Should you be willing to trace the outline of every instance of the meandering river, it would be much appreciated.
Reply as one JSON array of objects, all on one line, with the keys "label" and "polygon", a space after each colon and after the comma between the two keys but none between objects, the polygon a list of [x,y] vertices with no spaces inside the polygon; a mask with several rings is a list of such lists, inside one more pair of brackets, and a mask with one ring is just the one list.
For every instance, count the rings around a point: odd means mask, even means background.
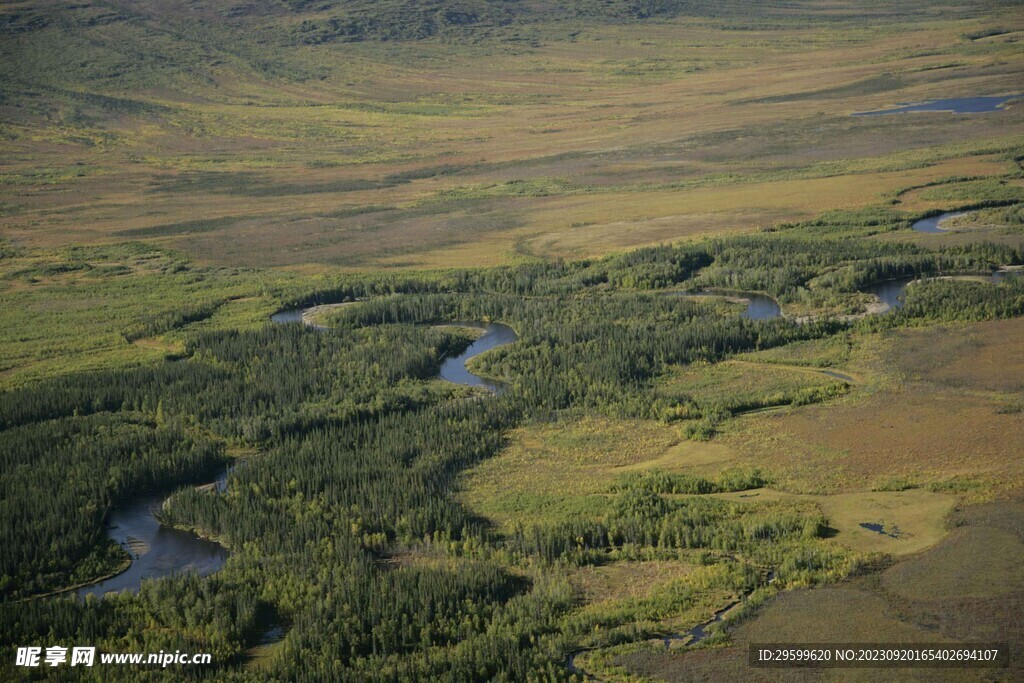
[{"label": "meandering river", "polygon": [[[102,596],[107,593],[124,591],[135,592],[140,588],[142,580],[159,578],[174,574],[193,571],[204,576],[219,570],[228,557],[228,551],[220,544],[200,538],[191,533],[161,525],[152,513],[164,503],[165,496],[148,494],[112,512],[108,521],[107,536],[118,543],[130,553],[132,561],[127,570],[105,580],[77,589],[77,595],[82,598],[88,595]],[[226,481],[226,472],[212,484],[219,489]]]},{"label": "meandering river", "polygon": [[716,290],[707,290],[691,293],[680,292],[675,294],[686,297],[715,297],[739,303],[746,303],[746,308],[740,316],[751,320],[766,320],[780,317],[783,313],[778,303],[771,297],[755,292]]},{"label": "meandering river", "polygon": [[499,323],[486,323],[472,322],[470,323],[455,323],[461,326],[483,329],[484,333],[459,355],[451,358],[445,359],[440,368],[439,375],[442,379],[455,383],[485,388],[495,393],[502,393],[506,387],[503,383],[478,376],[470,372],[466,367],[467,362],[473,358],[489,350],[512,343],[518,339],[516,332],[509,326]]},{"label": "meandering river", "polygon": [[943,234],[949,231],[942,228],[942,224],[947,220],[969,213],[965,211],[956,211],[954,212],[948,212],[925,218],[913,222],[911,226],[913,230],[924,233],[933,234]]},{"label": "meandering river", "polygon": [[[126,570],[107,579],[77,589],[76,594],[83,599],[87,595],[101,596],[111,592],[138,592],[143,579],[155,579],[186,572],[195,572],[202,576],[213,573],[222,567],[230,553],[220,544],[200,538],[192,533],[161,525],[153,513],[164,503],[166,496],[149,493],[112,511],[108,520],[106,535],[131,553],[132,561]],[[461,354],[443,361],[439,374],[441,378],[455,383],[484,388],[495,393],[505,391],[502,383],[480,377],[468,371],[465,366],[469,360],[489,350],[514,342],[518,337],[513,329],[500,323],[469,322],[458,325],[483,329],[484,333]],[[305,324],[313,329],[324,330],[306,314],[312,307],[280,311],[270,318],[276,324]],[[225,492],[229,467],[215,480],[201,487],[211,489],[211,494]]]},{"label": "meandering river", "polygon": [[[884,309],[877,310],[877,314],[884,314],[903,307],[905,302],[906,289],[909,284],[918,280],[917,278],[901,278],[876,283],[868,287],[864,291],[874,295],[885,305]],[[1016,267],[1005,267],[994,271],[987,275],[958,275],[938,276],[924,279],[944,279],[987,282],[998,284],[1009,277],[1018,276],[1023,272]]]},{"label": "meandering river", "polygon": [[[164,496],[148,493],[113,511],[108,521],[107,536],[125,548],[133,558],[128,569],[112,577],[76,590],[77,596],[98,595],[119,591],[137,591],[143,579],[153,579],[190,571],[205,576],[220,569],[228,557],[228,551],[221,545],[198,537],[191,533],[161,525],[153,514],[164,502]],[[469,322],[456,324],[483,329],[483,334],[458,355],[444,360],[439,371],[440,378],[459,384],[484,388],[496,394],[505,390],[503,383],[477,376],[465,367],[469,360],[489,350],[512,343],[518,338],[514,330],[506,325],[489,322]],[[781,310],[775,299],[756,293],[702,292],[683,296],[708,296],[731,297],[748,303],[742,315],[755,321],[781,317]],[[879,314],[903,307],[906,287],[914,278],[903,278],[874,284],[864,290],[878,297],[885,307]],[[277,324],[305,324],[315,329],[323,329],[304,315],[309,308],[280,311],[270,319]],[[215,480],[205,486],[221,493],[226,489],[228,469]],[[997,282],[1010,272],[997,271],[989,277]],[[699,635],[688,631],[689,636]]]}]

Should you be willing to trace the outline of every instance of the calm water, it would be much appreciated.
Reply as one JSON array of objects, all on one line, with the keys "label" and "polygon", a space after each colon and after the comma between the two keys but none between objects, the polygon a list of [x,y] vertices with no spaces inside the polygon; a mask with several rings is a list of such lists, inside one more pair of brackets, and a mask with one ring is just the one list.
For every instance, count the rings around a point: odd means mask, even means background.
[{"label": "calm water", "polygon": [[[891,280],[877,283],[863,290],[875,295],[883,302],[889,305],[890,309],[882,314],[904,307],[906,286],[916,278],[901,278],[903,279]],[[986,278],[991,282],[997,285],[1006,279],[1020,276],[1022,272],[1017,270],[1005,271],[997,270],[986,276],[948,276],[953,279],[975,280],[979,277]]]},{"label": "calm water", "polygon": [[1009,278],[1016,278],[1024,275],[1024,271],[1020,270],[996,270],[990,276],[990,278],[993,283],[999,283]]},{"label": "calm water", "polygon": [[765,320],[781,317],[781,308],[774,299],[760,294],[744,293],[742,296],[750,301],[746,309],[740,316],[753,320]]},{"label": "calm water", "polygon": [[864,290],[865,291],[876,296],[884,303],[890,307],[887,312],[901,308],[904,304],[906,286],[915,278],[901,278],[903,279],[891,280],[882,282],[872,285]]},{"label": "calm water", "polygon": [[[304,314],[309,308],[299,308],[281,311],[271,316],[271,321],[278,324],[302,324]],[[307,326],[320,331],[328,329],[321,325],[308,323]]]},{"label": "calm water", "polygon": [[824,369],[819,371],[820,373],[840,380],[846,382],[851,383],[855,383],[855,379],[849,375],[835,371]]},{"label": "calm water", "polygon": [[1007,101],[1020,97],[1022,95],[1008,95],[1006,96],[989,96],[962,98],[941,99],[909,104],[900,107],[889,109],[854,113],[853,116],[869,116],[919,112],[946,112],[962,114],[998,112]]},{"label": "calm water", "polygon": [[915,221],[911,226],[913,230],[924,233],[935,234],[940,234],[948,232],[941,227],[941,223],[947,219],[956,218],[969,212],[948,212]]},{"label": "calm water", "polygon": [[274,323],[281,324],[294,324],[301,323],[303,312],[307,309],[299,308],[281,311],[272,315],[270,320]]},{"label": "calm water", "polygon": [[[153,510],[162,505],[165,495],[148,495],[112,512],[108,523],[107,536],[125,547],[134,558],[128,570],[101,582],[78,589],[77,595],[83,598],[89,594],[100,596],[107,593],[120,591],[137,592],[143,579],[154,579],[192,571],[204,576],[220,569],[228,557],[228,551],[219,544],[199,538],[191,533],[163,526],[153,517]],[[219,491],[222,481],[226,482],[226,473],[214,483]]]},{"label": "calm water", "polygon": [[899,531],[899,529],[894,526],[893,531],[886,531],[885,526],[879,523],[873,523],[863,522],[859,524],[860,527],[873,532],[896,539],[901,538],[903,534]]},{"label": "calm water", "polygon": [[680,296],[691,297],[717,297],[721,298],[730,297],[742,298],[747,301],[747,306],[741,317],[753,320],[766,320],[780,317],[782,313],[780,307],[775,300],[770,297],[758,293],[739,291],[703,291],[694,293],[676,293]]},{"label": "calm water", "polygon": [[514,330],[506,325],[498,323],[489,323],[471,322],[456,324],[485,330],[484,334],[476,340],[462,353],[458,356],[446,359],[442,364],[439,373],[441,378],[454,383],[482,387],[496,393],[502,393],[506,387],[503,383],[483,378],[473,374],[466,369],[466,363],[476,356],[489,350],[514,342],[518,337]]}]

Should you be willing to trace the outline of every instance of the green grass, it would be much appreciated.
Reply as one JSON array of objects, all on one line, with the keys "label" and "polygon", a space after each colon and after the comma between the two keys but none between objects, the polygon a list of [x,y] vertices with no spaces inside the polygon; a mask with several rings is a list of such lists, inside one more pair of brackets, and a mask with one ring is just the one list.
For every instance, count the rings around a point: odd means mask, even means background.
[{"label": "green grass", "polygon": [[721,412],[736,413],[777,406],[817,402],[826,397],[840,395],[846,391],[847,383],[825,375],[798,369],[738,361],[728,361],[715,364],[694,364],[689,366],[673,368],[656,382],[655,395],[674,403],[690,403],[698,413],[708,415]]},{"label": "green grass", "polygon": [[[1,300],[6,318],[0,335],[0,383],[7,388],[65,373],[155,363],[179,347],[184,335],[203,329],[249,328],[263,324],[278,305],[266,292],[271,283],[265,275],[231,269],[199,269],[176,255],[136,243],[119,246],[75,248],[55,252],[28,251],[0,261]],[[174,324],[183,310],[203,310],[194,323],[183,317],[180,327]]]},{"label": "green grass", "polygon": [[[521,428],[512,433],[509,445],[498,455],[469,470],[462,480],[460,498],[473,511],[509,529],[517,523],[526,523],[539,520],[564,521],[580,517],[603,517],[609,501],[607,494],[610,486],[622,470],[654,459],[680,440],[675,430],[654,423],[586,418],[566,424],[544,425]],[[570,481],[573,485],[567,490],[566,483]]]}]

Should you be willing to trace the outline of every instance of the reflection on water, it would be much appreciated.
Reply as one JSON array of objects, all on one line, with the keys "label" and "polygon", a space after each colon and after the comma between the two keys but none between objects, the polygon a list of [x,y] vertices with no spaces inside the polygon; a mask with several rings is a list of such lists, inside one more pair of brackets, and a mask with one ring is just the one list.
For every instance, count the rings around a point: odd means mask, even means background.
[{"label": "reflection on water", "polygon": [[906,287],[915,278],[901,278],[903,279],[891,280],[877,283],[868,287],[865,291],[878,297],[885,304],[890,308],[886,312],[901,308],[904,304]]},{"label": "reflection on water", "polygon": [[773,298],[758,293],[739,291],[701,291],[693,293],[674,293],[675,295],[687,297],[708,297],[727,298],[734,297],[746,303],[746,308],[740,317],[752,320],[764,320],[777,318],[782,315],[781,308]]},{"label": "reflection on water", "polygon": [[[874,294],[884,303],[888,305],[889,309],[883,313],[902,308],[905,302],[905,295],[908,284],[915,281],[915,278],[903,278],[876,283],[865,289],[867,293]],[[997,270],[987,275],[966,275],[940,276],[940,279],[975,281],[988,281],[994,284],[999,284],[1010,278],[1017,277],[1023,273],[1019,270]]]},{"label": "reflection on water", "polygon": [[504,383],[486,379],[473,374],[466,369],[466,363],[474,357],[489,350],[514,342],[518,337],[513,329],[500,323],[488,323],[470,322],[468,323],[453,323],[458,325],[477,328],[485,330],[484,334],[476,340],[460,355],[447,359],[442,363],[439,374],[441,378],[454,383],[482,387],[496,393],[502,393],[505,389]]},{"label": "reflection on water", "polygon": [[745,294],[742,296],[750,302],[741,316],[753,320],[765,320],[781,317],[781,309],[775,300],[769,297],[758,294]]},{"label": "reflection on water", "polygon": [[107,536],[127,549],[134,559],[128,570],[106,580],[79,589],[76,594],[82,598],[89,594],[100,596],[109,592],[122,591],[137,592],[143,579],[154,579],[180,573],[194,571],[203,576],[218,570],[228,558],[228,551],[219,544],[199,538],[191,533],[163,526],[153,517],[153,511],[163,503],[164,497],[148,495],[131,504],[116,510],[110,516]]},{"label": "reflection on water", "polygon": [[306,309],[298,308],[300,309],[291,309],[278,312],[271,316],[271,322],[279,324],[292,324],[301,323],[303,314]]},{"label": "reflection on water", "polygon": [[887,529],[886,524],[863,522],[859,524],[860,527],[873,532],[896,539],[902,538],[903,534],[897,527],[892,527],[891,531]]}]

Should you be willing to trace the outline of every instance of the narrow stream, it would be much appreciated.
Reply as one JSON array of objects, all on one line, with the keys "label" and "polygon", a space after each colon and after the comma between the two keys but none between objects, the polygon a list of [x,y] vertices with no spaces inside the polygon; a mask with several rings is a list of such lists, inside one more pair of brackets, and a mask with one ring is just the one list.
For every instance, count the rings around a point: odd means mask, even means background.
[{"label": "narrow stream", "polygon": [[489,350],[512,343],[518,339],[516,332],[509,326],[499,323],[489,323],[471,322],[469,323],[455,323],[460,326],[471,327],[484,330],[484,334],[477,339],[458,356],[446,359],[441,365],[439,374],[442,379],[458,384],[481,387],[498,394],[502,393],[506,388],[505,384],[501,382],[484,378],[471,373],[466,367],[466,363],[471,359]]},{"label": "narrow stream", "polygon": [[[685,631],[666,635],[661,638],[666,650],[670,649],[672,642],[686,640],[686,647],[692,647],[708,637],[713,633],[708,630],[715,624],[722,622],[726,614],[745,601],[753,591],[752,589],[713,614],[712,618]],[[566,666],[570,673],[576,674],[593,681],[596,677],[579,668],[575,663],[578,656],[589,650],[582,649],[571,652],[566,658]],[[774,582],[776,577],[774,568],[768,572],[766,585]]]},{"label": "narrow stream", "polygon": [[1009,101],[1021,97],[1020,95],[1003,95],[940,99],[906,104],[894,108],[854,113],[851,115],[859,117],[922,112],[941,112],[959,114],[972,114],[996,112],[1002,110]]}]

